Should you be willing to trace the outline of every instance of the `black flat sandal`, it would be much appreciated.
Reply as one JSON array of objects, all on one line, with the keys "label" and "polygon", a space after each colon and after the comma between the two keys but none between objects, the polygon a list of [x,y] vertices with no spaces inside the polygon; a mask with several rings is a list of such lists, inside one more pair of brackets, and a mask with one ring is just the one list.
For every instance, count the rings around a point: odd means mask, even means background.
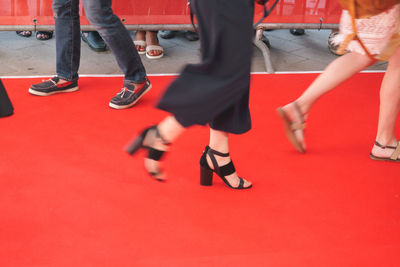
[{"label": "black flat sandal", "polygon": [[[163,156],[165,151],[159,150],[143,144],[145,139],[149,133],[154,132],[154,139],[149,143],[153,144],[156,138],[159,138],[164,145],[169,145],[169,141],[168,143],[160,134],[158,129],[156,125],[147,128],[143,130],[139,136],[135,139],[127,146],[126,151],[131,155],[135,154],[140,148],[147,149],[148,153],[147,159],[151,159],[156,161],[160,161]],[[159,178],[160,174],[161,174],[161,170],[156,170],[158,171],[154,172],[147,171],[153,178],[159,181],[164,181],[164,179]]]},{"label": "black flat sandal", "polygon": [[[53,32],[51,31],[37,31],[36,34],[36,39],[40,41],[43,41],[51,39],[53,36]],[[39,35],[41,35],[44,37],[39,37]]]},{"label": "black flat sandal", "polygon": [[32,31],[16,31],[16,34],[22,37],[29,38],[27,37],[31,37],[32,33]]},{"label": "black flat sandal", "polygon": [[[244,187],[245,180],[239,176],[240,181],[238,187],[233,187],[225,177],[232,174],[236,171],[232,161],[227,164],[219,167],[214,155],[222,157],[229,157],[229,153],[222,153],[212,149],[207,145],[200,160],[200,184],[204,186],[211,186],[214,172],[220,177],[227,186],[233,189],[248,189],[252,187],[252,185],[248,186],[249,187]],[[213,164],[213,169],[210,168],[207,162],[206,155],[209,156]]]}]

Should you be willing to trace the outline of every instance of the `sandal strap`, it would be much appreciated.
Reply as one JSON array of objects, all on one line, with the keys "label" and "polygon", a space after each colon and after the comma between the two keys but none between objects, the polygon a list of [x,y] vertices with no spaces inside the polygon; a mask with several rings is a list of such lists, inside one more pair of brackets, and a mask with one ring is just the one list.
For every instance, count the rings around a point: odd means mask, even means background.
[{"label": "sandal strap", "polygon": [[148,158],[153,160],[158,161],[161,159],[164,154],[165,151],[163,151],[149,147],[148,150]]},{"label": "sandal strap", "polygon": [[164,51],[163,47],[162,47],[159,45],[147,45],[146,47],[146,51],[148,52],[152,50],[155,50],[163,52]]},{"label": "sandal strap", "polygon": [[304,117],[300,108],[297,102],[295,100],[293,103],[296,110],[300,115],[301,119],[301,123],[305,124],[304,123]]},{"label": "sandal strap", "polygon": [[212,149],[208,146],[207,145],[208,151],[209,151],[214,154],[221,157],[229,157],[229,152],[227,153],[223,153]]},{"label": "sandal strap", "polygon": [[244,179],[239,177],[240,180],[239,185],[237,188],[239,189],[243,189],[244,187]]},{"label": "sandal strap", "polygon": [[[211,149],[208,145],[206,148],[206,152],[210,158],[212,162],[214,170],[217,174],[221,174],[221,168],[226,166],[230,164],[228,162],[228,164],[221,167],[218,164],[216,159],[214,155],[220,156],[223,157],[228,157],[229,155],[229,153],[224,153]],[[229,169],[225,169],[224,167],[224,171],[229,171]],[[233,164],[232,165],[233,167]]]},{"label": "sandal strap", "polygon": [[300,116],[301,120],[300,122],[292,122],[291,124],[291,128],[293,131],[300,130],[304,130],[305,128],[305,124],[304,117],[298,104],[295,100],[293,103],[293,105],[296,111]]},{"label": "sandal strap", "polygon": [[291,123],[291,128],[293,131],[300,130],[304,130],[305,128],[305,123],[303,122],[293,122],[295,123]]},{"label": "sandal strap", "polygon": [[[148,153],[148,158],[152,159],[153,160],[159,161],[162,157],[165,151],[156,149],[152,147],[148,146],[147,145]],[[154,130],[155,136],[156,138],[160,138],[161,142],[165,145],[169,145],[170,143],[165,140],[161,135],[158,129],[157,125],[151,126],[149,130]],[[147,135],[148,131],[146,134]]]},{"label": "sandal strap", "polygon": [[395,149],[399,146],[397,145],[396,147],[392,146],[385,146],[376,141],[375,142],[374,144],[379,147],[383,149],[388,148],[393,149]]},{"label": "sandal strap", "polygon": [[392,154],[390,158],[393,160],[397,160],[400,154],[400,148],[399,141],[397,141],[397,145],[394,152]]},{"label": "sandal strap", "polygon": [[146,42],[142,40],[136,40],[132,42],[135,43],[133,44],[140,46],[146,46]]},{"label": "sandal strap", "polygon": [[171,143],[167,141],[161,136],[161,135],[158,129],[157,125],[156,125],[152,127],[155,131],[156,137],[161,139],[161,140],[164,145],[168,145]]},{"label": "sandal strap", "polygon": [[232,174],[236,171],[234,165],[232,161],[229,162],[229,163],[225,165],[220,167],[220,174],[223,176],[227,176]]}]

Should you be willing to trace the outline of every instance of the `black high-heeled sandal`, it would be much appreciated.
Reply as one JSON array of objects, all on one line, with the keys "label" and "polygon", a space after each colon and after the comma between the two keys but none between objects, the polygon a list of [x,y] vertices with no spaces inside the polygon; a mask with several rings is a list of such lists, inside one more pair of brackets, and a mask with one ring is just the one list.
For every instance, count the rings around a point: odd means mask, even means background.
[{"label": "black high-heeled sandal", "polygon": [[[211,186],[212,184],[213,173],[215,172],[223,181],[227,186],[233,189],[247,189],[252,187],[252,185],[248,186],[249,187],[244,187],[245,180],[239,177],[240,181],[238,187],[233,187],[228,181],[225,177],[232,174],[236,171],[232,161],[227,164],[223,166],[219,166],[214,155],[222,157],[229,157],[229,153],[222,153],[212,149],[207,145],[200,160],[200,184],[204,186]],[[207,155],[209,156],[213,164],[213,169],[210,168],[207,162]]]},{"label": "black high-heeled sandal", "polygon": [[[163,156],[165,152],[166,151],[159,150],[143,144],[145,139],[149,132],[154,131],[154,135],[155,137],[152,143],[154,143],[155,139],[156,138],[160,138],[162,143],[165,145],[169,145],[169,141],[168,143],[160,134],[158,129],[156,125],[147,128],[143,130],[139,136],[135,139],[134,139],[132,143],[127,146],[126,151],[131,155],[135,154],[140,148],[147,149],[148,153],[147,159],[148,158],[157,161],[159,161]],[[164,181],[164,179],[160,179],[159,176],[161,173],[160,169],[155,172],[152,172],[148,171],[149,174],[154,178],[159,181]]]}]

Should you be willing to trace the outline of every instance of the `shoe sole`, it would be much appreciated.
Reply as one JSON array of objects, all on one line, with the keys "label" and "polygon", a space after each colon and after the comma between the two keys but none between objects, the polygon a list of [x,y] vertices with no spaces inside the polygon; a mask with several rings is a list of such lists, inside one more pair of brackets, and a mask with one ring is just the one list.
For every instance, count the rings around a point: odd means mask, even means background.
[{"label": "shoe sole", "polygon": [[375,156],[371,153],[370,154],[370,159],[378,161],[383,161],[396,162],[400,162],[400,160],[398,159],[394,160],[390,158],[383,157],[379,157]]},{"label": "shoe sole", "polygon": [[129,108],[135,105],[152,87],[152,84],[150,84],[148,88],[142,93],[140,97],[138,97],[135,101],[130,104],[121,106],[120,105],[116,105],[110,102],[109,105],[109,107],[120,110],[120,109],[124,109]]},{"label": "shoe sole", "polygon": [[149,55],[146,51],[145,53],[147,58],[150,59],[159,59],[163,57],[164,55],[164,53],[159,54],[161,55],[153,56]]},{"label": "shoe sole", "polygon": [[47,93],[43,92],[37,91],[31,88],[29,88],[28,92],[31,94],[39,96],[47,96],[59,93],[73,92],[78,90],[79,89],[78,85],[77,87],[70,88],[65,90],[60,90]]},{"label": "shoe sole", "polygon": [[285,111],[280,107],[277,110],[278,113],[282,120],[284,127],[286,135],[291,144],[301,153],[305,153],[305,150],[302,145],[297,139],[295,135],[293,130],[291,128],[291,124],[289,119],[287,116]]}]

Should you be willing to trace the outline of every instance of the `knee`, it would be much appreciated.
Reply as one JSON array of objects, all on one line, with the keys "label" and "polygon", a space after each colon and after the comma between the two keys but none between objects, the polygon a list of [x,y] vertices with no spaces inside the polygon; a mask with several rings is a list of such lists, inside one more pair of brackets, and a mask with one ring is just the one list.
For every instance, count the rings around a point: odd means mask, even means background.
[{"label": "knee", "polygon": [[75,0],[65,1],[54,0],[52,4],[52,8],[54,16],[57,18],[71,18],[79,19],[79,4],[80,3]]},{"label": "knee", "polygon": [[105,9],[99,7],[95,5],[90,5],[87,7],[85,7],[85,13],[87,18],[92,25],[96,26],[100,26],[104,24],[108,24],[112,22],[115,16],[112,11],[111,8]]}]

